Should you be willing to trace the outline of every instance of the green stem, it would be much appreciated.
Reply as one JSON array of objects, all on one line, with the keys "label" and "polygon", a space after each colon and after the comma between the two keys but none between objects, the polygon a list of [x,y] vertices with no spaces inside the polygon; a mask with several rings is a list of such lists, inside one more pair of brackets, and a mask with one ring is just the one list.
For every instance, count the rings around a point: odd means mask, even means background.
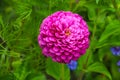
[{"label": "green stem", "polygon": [[91,51],[90,52],[91,46],[88,50],[88,54],[86,59],[86,63],[82,66],[85,68],[86,70],[86,68],[88,65],[87,66],[89,58],[90,57]]},{"label": "green stem", "polygon": [[95,19],[94,22],[93,34],[92,35],[92,41],[94,39],[96,31],[96,20],[98,19]]},{"label": "green stem", "polygon": [[81,71],[80,76],[78,79],[79,80],[83,80],[83,75],[84,77],[85,72]]},{"label": "green stem", "polygon": [[62,66],[61,73],[61,79],[59,80],[64,80],[64,64],[60,65]]}]

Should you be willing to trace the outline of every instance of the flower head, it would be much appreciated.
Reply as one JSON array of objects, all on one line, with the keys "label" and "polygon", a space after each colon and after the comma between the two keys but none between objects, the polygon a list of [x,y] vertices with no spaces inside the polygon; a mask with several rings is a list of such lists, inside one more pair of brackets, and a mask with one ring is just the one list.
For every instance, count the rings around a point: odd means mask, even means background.
[{"label": "flower head", "polygon": [[120,56],[120,47],[113,47],[109,50],[111,50],[112,54],[116,56]]},{"label": "flower head", "polygon": [[77,61],[71,60],[69,64],[66,65],[68,66],[70,70],[75,70],[77,67]]},{"label": "flower head", "polygon": [[55,61],[61,63],[68,63],[72,60],[77,60],[80,56],[84,54],[89,45],[89,34],[88,27],[86,23],[80,15],[67,11],[59,11],[57,12],[56,12],[44,19],[40,27],[40,34],[38,36],[38,40],[39,44],[42,49],[42,52],[45,56],[50,57]]}]

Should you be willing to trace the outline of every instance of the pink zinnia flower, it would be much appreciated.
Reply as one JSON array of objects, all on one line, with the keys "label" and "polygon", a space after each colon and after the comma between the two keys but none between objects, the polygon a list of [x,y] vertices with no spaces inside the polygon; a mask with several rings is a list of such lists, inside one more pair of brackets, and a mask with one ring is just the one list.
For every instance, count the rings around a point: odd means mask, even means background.
[{"label": "pink zinnia flower", "polygon": [[55,61],[61,63],[68,63],[72,60],[77,60],[80,56],[84,54],[89,45],[89,34],[88,27],[86,23],[80,15],[67,11],[59,11],[57,12],[56,12],[44,19],[40,27],[40,33],[38,37],[38,41],[41,48],[42,48],[42,52],[45,56],[50,57]]}]

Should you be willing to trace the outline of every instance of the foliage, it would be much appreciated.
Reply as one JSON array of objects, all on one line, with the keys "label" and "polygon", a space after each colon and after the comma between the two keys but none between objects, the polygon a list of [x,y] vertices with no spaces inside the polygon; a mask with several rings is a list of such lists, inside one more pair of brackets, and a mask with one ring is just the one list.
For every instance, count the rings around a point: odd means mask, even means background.
[{"label": "foliage", "polygon": [[[120,0],[9,0],[11,1],[5,0],[1,0],[0,3],[0,79],[5,80],[71,80],[75,79],[77,80],[81,79],[82,80],[119,80],[120,78],[117,65],[116,64],[120,57],[113,56],[110,51],[110,47],[116,46],[120,46]],[[37,37],[39,32],[39,27],[43,19],[54,12],[59,10],[72,11],[72,12],[80,14],[87,21],[91,35],[90,36],[90,46],[87,51],[85,55],[81,56],[78,61],[78,66],[76,70],[74,71],[70,71],[65,64],[61,64],[54,62],[49,58],[47,59],[43,56],[40,48],[37,41]]]}]

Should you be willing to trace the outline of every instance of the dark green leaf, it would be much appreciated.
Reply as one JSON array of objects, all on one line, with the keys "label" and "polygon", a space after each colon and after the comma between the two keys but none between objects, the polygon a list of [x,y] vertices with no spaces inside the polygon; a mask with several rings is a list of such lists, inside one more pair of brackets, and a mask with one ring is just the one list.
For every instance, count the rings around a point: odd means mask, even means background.
[{"label": "dark green leaf", "polygon": [[97,62],[94,63],[88,66],[87,71],[90,72],[95,72],[100,73],[105,75],[111,80],[112,80],[112,79],[111,75],[107,69],[104,64]]}]

